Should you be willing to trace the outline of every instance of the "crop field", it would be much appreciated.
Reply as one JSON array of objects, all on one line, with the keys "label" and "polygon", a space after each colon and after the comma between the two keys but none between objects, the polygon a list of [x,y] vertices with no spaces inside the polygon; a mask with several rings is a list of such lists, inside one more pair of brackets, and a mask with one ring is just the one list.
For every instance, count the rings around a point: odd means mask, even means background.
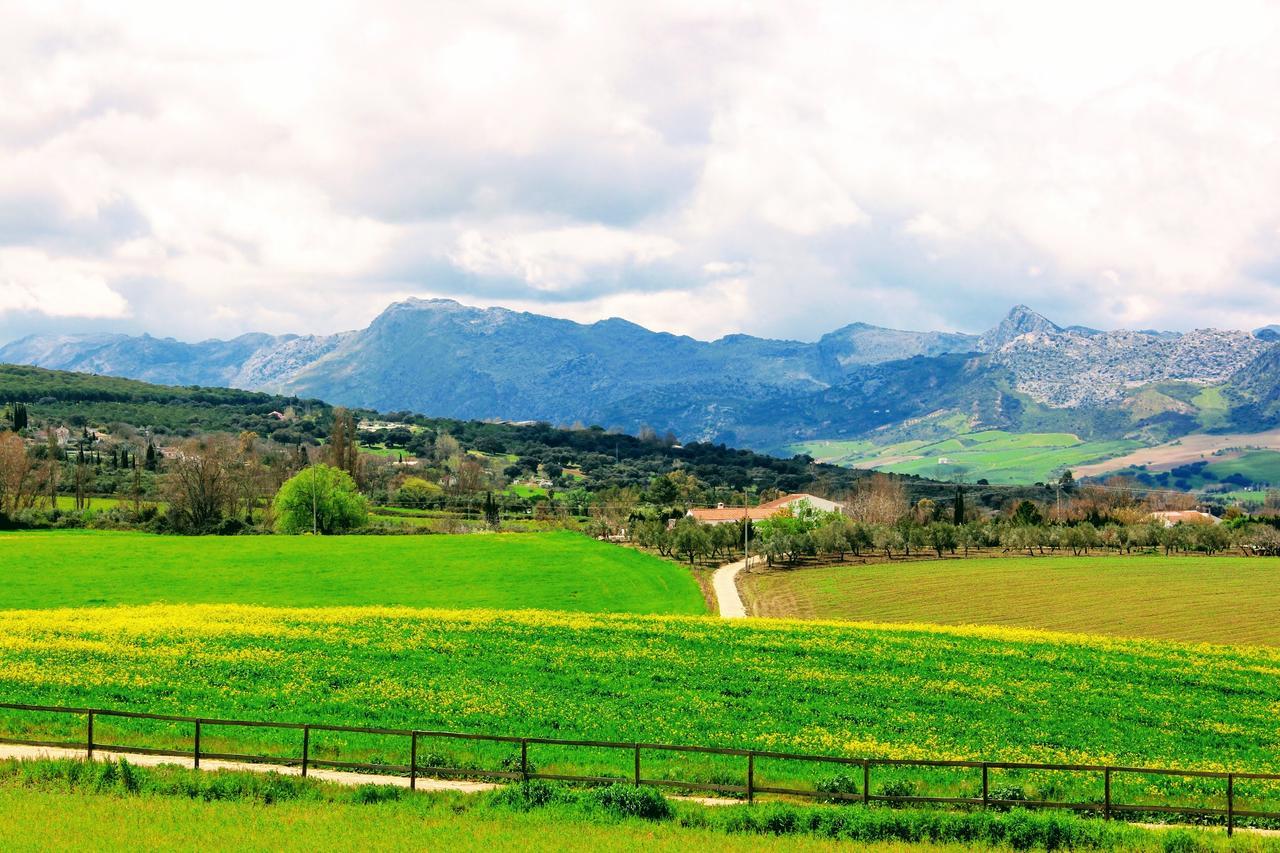
[{"label": "crop field", "polygon": [[[448,730],[526,736],[712,745],[853,756],[1101,763],[1272,771],[1280,767],[1280,649],[1181,644],[994,628],[949,628],[779,621],[730,623],[706,617],[600,615],[362,608],[290,609],[191,605],[0,612],[0,694],[13,701],[251,719]],[[317,732],[310,741],[314,757],[405,763],[408,745],[400,738]],[[742,782],[741,759],[654,752],[645,758],[647,777]],[[627,775],[630,753],[532,745],[529,760],[543,771]],[[205,727],[205,750],[298,756],[297,731]],[[191,748],[189,725],[100,718],[99,742]],[[0,713],[0,736],[83,741],[82,719],[11,711]],[[434,766],[494,768],[514,748],[426,738],[418,748]],[[813,784],[831,769],[761,761],[756,784]],[[1117,787],[1116,796],[1140,802],[1173,783],[1140,776]],[[929,779],[973,794],[974,772],[935,771]],[[1078,781],[1040,778],[1027,782],[1056,800]],[[1219,786],[1193,782],[1178,795],[1217,796]],[[1241,799],[1280,794],[1242,784]]]},{"label": "crop field", "polygon": [[968,480],[984,478],[993,483],[1025,483],[1046,481],[1068,468],[1130,452],[1140,444],[1125,440],[1107,441],[1084,441],[1072,434],[1060,433],[1014,434],[997,429],[960,435],[932,443],[916,440],[881,446],[865,441],[811,441],[791,446],[794,452],[811,454],[817,461],[942,479],[961,478]]},{"label": "crop field", "polygon": [[418,607],[540,609],[605,612],[701,614],[706,610],[698,585],[687,571],[665,560],[570,533],[484,534],[455,536],[243,537],[169,537],[135,533],[83,531],[41,531],[0,534],[0,562],[4,567],[4,583],[0,585],[0,609],[158,603],[240,603],[289,606],[398,605]]},{"label": "crop field", "polygon": [[1145,467],[1153,471],[1166,470],[1178,466],[1204,461],[1214,462],[1216,454],[1233,452],[1243,448],[1266,451],[1280,451],[1280,428],[1266,432],[1222,434],[1192,434],[1163,444],[1137,449],[1125,455],[1094,464],[1082,465],[1075,471],[1077,476],[1099,476],[1130,467]]},{"label": "crop field", "polygon": [[1091,557],[998,557],[838,565],[742,575],[740,585],[750,612],[763,616],[901,622],[998,625],[1192,642],[1280,645],[1280,560],[1266,558],[1132,555]]}]

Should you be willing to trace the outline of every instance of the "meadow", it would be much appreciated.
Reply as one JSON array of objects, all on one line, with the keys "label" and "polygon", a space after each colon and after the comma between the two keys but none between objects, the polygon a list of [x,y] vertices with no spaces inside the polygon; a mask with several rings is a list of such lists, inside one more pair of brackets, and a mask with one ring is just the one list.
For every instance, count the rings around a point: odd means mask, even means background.
[{"label": "meadow", "polygon": [[[953,628],[775,621],[733,623],[701,617],[355,608],[296,609],[187,605],[0,612],[0,694],[10,701],[236,718],[602,740],[711,745],[848,756],[1087,763],[1265,771],[1280,770],[1280,649],[1181,644],[994,628]],[[645,777],[743,783],[741,758],[648,752]],[[405,763],[408,749],[403,738],[323,732],[310,740],[314,758]],[[628,775],[630,753],[534,745],[528,759],[542,771]],[[99,742],[190,749],[190,726],[100,717],[95,737]],[[518,758],[519,747],[425,738],[418,749],[433,766],[494,768]],[[298,732],[205,727],[207,751],[298,756]],[[1148,803],[1165,792],[1202,804],[1222,798],[1221,782],[1174,781],[1138,776],[1116,781],[1116,798]],[[0,736],[83,741],[83,719],[10,711],[0,713]],[[1030,795],[1100,797],[1100,779],[1041,774],[1016,777]],[[818,785],[832,769],[781,761],[757,762],[757,785]],[[919,773],[908,782],[972,796],[977,779],[971,770]],[[1280,795],[1275,786],[1240,782],[1240,801]],[[875,787],[911,773],[877,769]]]},{"label": "meadow", "polygon": [[336,604],[463,608],[541,609],[600,612],[701,614],[707,611],[697,583],[687,571],[665,560],[568,532],[442,536],[254,537],[168,537],[137,533],[90,531],[37,531],[0,534],[0,554],[5,581],[0,587],[0,609],[69,607],[158,603],[232,603],[322,607]]},{"label": "meadow", "polygon": [[983,478],[992,483],[1021,484],[1054,480],[1061,471],[1081,464],[1124,454],[1140,446],[1137,442],[1124,440],[1086,441],[1068,433],[1038,433],[1016,434],[997,429],[959,435],[935,442],[912,440],[889,445],[876,445],[868,441],[811,441],[790,446],[793,452],[810,454],[818,461],[851,467],[868,468],[940,479],[962,478],[969,481]]},{"label": "meadow", "polygon": [[857,563],[740,575],[740,588],[750,613],[761,616],[889,622],[998,625],[1202,643],[1280,645],[1280,561],[1265,558],[1131,555],[1127,556],[1089,556],[1009,557]]}]

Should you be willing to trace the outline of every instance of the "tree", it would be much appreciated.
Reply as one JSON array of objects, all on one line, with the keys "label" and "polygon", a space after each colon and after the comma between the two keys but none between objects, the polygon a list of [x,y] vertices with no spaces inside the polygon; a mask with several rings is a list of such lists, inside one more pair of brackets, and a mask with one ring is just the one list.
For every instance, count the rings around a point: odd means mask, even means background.
[{"label": "tree", "polygon": [[354,479],[348,472],[326,464],[316,464],[298,473],[285,482],[275,497],[274,504],[277,531],[287,534],[297,534],[309,532],[328,535],[342,533],[365,526],[368,520],[367,500],[359,492]]},{"label": "tree", "polygon": [[493,497],[492,492],[486,492],[483,508],[485,520],[489,527],[496,530],[499,526],[500,522],[500,515],[499,508]]},{"label": "tree", "polygon": [[929,544],[935,551],[940,559],[943,555],[944,550],[954,551],[957,543],[956,526],[942,522],[933,522],[926,528],[926,537]]},{"label": "tree", "polygon": [[705,528],[694,519],[686,516],[678,521],[672,530],[672,539],[673,549],[676,553],[684,555],[692,566],[697,557],[707,554],[710,549],[710,539]]},{"label": "tree", "polygon": [[39,477],[35,463],[28,451],[22,438],[15,432],[0,433],[0,514],[13,514],[20,510],[33,506],[39,487]]},{"label": "tree", "polygon": [[1043,521],[1043,516],[1039,508],[1035,503],[1029,500],[1021,500],[1014,509],[1012,519],[1015,525],[1034,526],[1040,525]]},{"label": "tree", "polygon": [[235,458],[233,443],[229,436],[217,435],[204,439],[192,439],[182,444],[168,466],[163,485],[165,496],[169,504],[168,517],[178,529],[193,533],[212,533],[224,519],[234,511],[236,496],[230,470]]},{"label": "tree", "polygon": [[876,472],[860,481],[846,504],[851,518],[861,522],[871,524],[893,524],[907,512],[909,506],[904,487],[900,479],[887,474]]},{"label": "tree", "polygon": [[955,500],[953,510],[953,523],[957,528],[965,524],[965,506],[964,493],[962,487],[957,487]]},{"label": "tree", "polygon": [[347,408],[335,407],[332,414],[332,422],[327,445],[329,462],[334,467],[346,472],[354,478],[359,477],[359,453],[357,441],[357,431],[354,416]]},{"label": "tree", "polygon": [[50,424],[46,428],[46,469],[44,477],[45,491],[48,497],[50,509],[56,509],[57,503],[57,489],[61,473],[61,466],[60,462],[62,451],[58,441],[56,433]]}]

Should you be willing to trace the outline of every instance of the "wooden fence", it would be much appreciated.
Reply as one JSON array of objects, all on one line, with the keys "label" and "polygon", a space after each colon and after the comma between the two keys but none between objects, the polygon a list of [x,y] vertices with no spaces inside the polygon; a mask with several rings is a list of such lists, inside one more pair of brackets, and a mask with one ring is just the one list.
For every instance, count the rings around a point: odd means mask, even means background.
[{"label": "wooden fence", "polygon": [[[1108,820],[1136,813],[1222,818],[1230,835],[1238,818],[1280,819],[1280,812],[1236,809],[1236,780],[1280,781],[1280,774],[1125,766],[914,759],[855,758],[701,746],[520,737],[452,732],[191,717],[104,709],[0,703],[3,710],[84,716],[85,741],[69,742],[0,738],[0,744],[83,750],[91,760],[96,750],[110,753],[152,755],[189,759],[197,769],[202,759],[233,761],[299,768],[303,777],[311,767],[360,770],[407,775],[410,788],[416,788],[418,778],[481,777],[524,781],[538,779],[586,783],[662,786],[745,796],[752,803],[757,793],[869,803],[928,804],[1059,809],[1098,813]],[[1039,771],[1102,774],[1101,799],[1088,802],[1065,802],[1046,800],[1000,799],[992,796],[989,777],[992,770]],[[1123,775],[1151,775],[1222,780],[1226,808],[1117,802],[1112,795],[1112,778]],[[968,768],[981,773],[981,797],[945,797],[870,793],[875,767]],[[743,785],[647,778],[642,775],[642,754],[648,752],[694,753],[745,758]],[[857,792],[833,792],[756,785],[756,761],[771,760],[844,766],[861,770],[861,787]],[[422,765],[419,761],[419,741],[436,738],[509,744],[520,748],[519,769],[467,769]],[[530,747],[538,745],[616,750],[632,755],[632,772],[626,776],[590,776],[536,772],[529,760]],[[403,765],[317,759],[311,755],[312,732],[336,732],[407,738],[408,763]],[[103,743],[94,738],[95,718],[144,719],[192,725],[193,748],[188,751]],[[211,726],[294,730],[301,734],[300,756],[272,756],[209,752],[201,748],[202,734]]]}]

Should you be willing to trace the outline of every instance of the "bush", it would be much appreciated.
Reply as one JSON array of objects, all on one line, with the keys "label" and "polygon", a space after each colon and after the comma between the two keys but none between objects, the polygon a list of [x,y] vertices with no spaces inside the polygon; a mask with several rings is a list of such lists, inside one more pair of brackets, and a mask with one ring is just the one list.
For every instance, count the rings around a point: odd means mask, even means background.
[{"label": "bush", "polygon": [[[861,792],[861,778],[847,772],[842,771],[822,779],[815,785],[815,790],[820,793],[833,794],[855,795]],[[857,801],[842,797],[830,797],[823,800],[828,802],[849,803]]]},{"label": "bush", "polygon": [[[878,795],[888,797],[912,797],[916,795],[916,787],[915,783],[909,780],[898,779],[889,781],[882,784],[878,790]],[[896,807],[902,804],[896,803],[890,803]]]},{"label": "bush", "polygon": [[566,801],[569,797],[567,790],[544,780],[532,780],[523,783],[507,785],[496,790],[491,796],[490,802],[497,806],[522,811],[527,811],[544,807],[553,803]]},{"label": "bush", "polygon": [[592,799],[602,808],[620,816],[641,818],[648,820],[662,820],[670,818],[673,813],[670,803],[660,792],[650,786],[637,787],[621,784],[616,784],[591,791]]},{"label": "bush", "polygon": [[[1018,802],[1025,802],[1028,798],[1023,787],[1010,785],[993,788],[989,790],[989,798],[992,800],[1000,800]],[[994,805],[993,808],[999,811],[1007,811],[1013,807],[1009,805]]]}]

